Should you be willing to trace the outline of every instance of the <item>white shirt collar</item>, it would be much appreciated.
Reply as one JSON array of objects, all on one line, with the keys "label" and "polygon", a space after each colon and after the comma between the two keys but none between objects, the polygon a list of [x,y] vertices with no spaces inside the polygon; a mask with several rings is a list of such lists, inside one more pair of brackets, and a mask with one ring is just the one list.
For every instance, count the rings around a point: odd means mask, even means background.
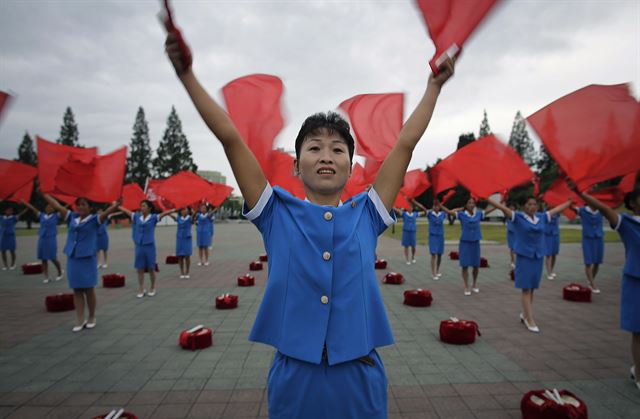
[{"label": "white shirt collar", "polygon": [[[311,203],[312,203],[306,196],[304,200],[305,201]],[[343,205],[343,203],[340,199],[338,206],[339,207]],[[322,205],[320,206],[327,207],[334,207],[331,205]]]},{"label": "white shirt collar", "polygon": [[[470,215],[471,217],[475,216],[477,212],[477,208],[475,206],[471,215]],[[463,212],[468,215],[469,215],[469,212],[465,209],[464,208]]]},{"label": "white shirt collar", "polygon": [[535,213],[533,216],[534,217],[531,217],[527,214],[524,211],[523,214],[526,220],[533,224],[538,224],[539,220],[539,219]]},{"label": "white shirt collar", "polygon": [[597,209],[593,210],[588,206],[584,206],[585,210],[592,214],[598,214],[599,212],[599,210]]},{"label": "white shirt collar", "polygon": [[145,217],[141,212],[139,218],[142,223],[143,221],[143,223],[148,221],[152,214],[152,213],[149,214]]},{"label": "white shirt collar", "polygon": [[89,215],[85,217],[85,218],[81,220],[80,216],[75,217],[75,221],[76,225],[87,222],[88,220],[92,218],[95,214],[89,214]]},{"label": "white shirt collar", "polygon": [[179,217],[183,220],[186,220],[190,218],[190,215],[186,215],[188,216],[181,216]]},{"label": "white shirt collar", "polygon": [[55,214],[53,213],[49,214],[43,213],[45,219],[47,219],[53,216]]}]

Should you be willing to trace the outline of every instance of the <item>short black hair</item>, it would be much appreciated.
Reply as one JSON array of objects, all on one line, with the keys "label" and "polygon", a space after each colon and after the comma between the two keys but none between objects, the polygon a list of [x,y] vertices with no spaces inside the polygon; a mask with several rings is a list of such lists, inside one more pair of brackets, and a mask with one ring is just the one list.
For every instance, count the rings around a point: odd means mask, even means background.
[{"label": "short black hair", "polygon": [[640,188],[635,188],[634,190],[626,194],[624,200],[625,207],[629,210],[633,210],[632,209],[631,203],[635,201],[640,195]]},{"label": "short black hair", "polygon": [[310,116],[305,120],[296,138],[295,143],[296,159],[300,159],[300,153],[303,141],[309,135],[315,134],[322,130],[327,130],[329,134],[338,133],[347,145],[351,162],[353,158],[355,145],[354,140],[350,132],[350,124],[341,116],[335,112],[330,111],[326,113],[317,113]]},{"label": "short black hair", "polygon": [[523,207],[529,200],[533,200],[532,199],[538,203],[538,198],[536,196],[532,195],[527,195],[523,202],[522,203]]},{"label": "short black hair", "polygon": [[148,199],[144,199],[140,201],[140,206],[144,203],[146,203],[148,207],[149,206],[152,211],[154,210],[154,206],[153,202]]}]

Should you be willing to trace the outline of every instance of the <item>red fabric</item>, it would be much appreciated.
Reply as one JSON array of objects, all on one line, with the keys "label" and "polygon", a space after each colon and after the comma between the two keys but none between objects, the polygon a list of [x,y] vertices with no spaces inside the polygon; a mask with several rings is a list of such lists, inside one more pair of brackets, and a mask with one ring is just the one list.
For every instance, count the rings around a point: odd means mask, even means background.
[{"label": "red fabric", "polygon": [[401,208],[410,211],[412,208],[412,206],[402,192],[399,192],[394,202],[393,207],[396,208]]},{"label": "red fabric", "polygon": [[150,200],[156,207],[162,211],[164,211],[170,208],[175,208],[175,205],[166,198],[158,194],[158,192],[165,180],[157,179],[150,179],[147,184],[145,190],[145,194],[148,200]]},{"label": "red fabric", "polygon": [[544,107],[527,118],[528,122],[537,133],[549,153],[567,176],[582,191],[599,182],[640,170],[640,158],[631,158],[640,155],[640,104],[629,92],[629,86],[625,84],[607,86],[601,85],[590,85],[563,97]]},{"label": "red fabric", "polygon": [[137,183],[132,183],[124,185],[122,195],[123,200],[121,206],[131,211],[137,210],[140,206],[140,202],[146,198],[146,197],[143,191]]},{"label": "red fabric", "polygon": [[637,173],[633,172],[623,177],[618,185],[600,189],[596,191],[590,192],[590,195],[598,199],[611,208],[616,208],[620,206],[624,203],[624,198],[626,194],[634,189],[637,177]]},{"label": "red fabric", "polygon": [[356,162],[352,169],[352,173],[346,184],[341,197],[342,200],[345,201],[351,197],[356,195],[366,190],[366,187],[371,183],[367,181],[365,170],[363,166]]},{"label": "red fabric", "polygon": [[512,188],[521,184],[531,182],[534,174],[522,159],[512,148],[498,140],[494,135],[488,135],[460,149],[446,159],[447,173],[457,178],[458,182],[468,189],[472,194],[482,198],[486,198],[498,191]]},{"label": "red fabric", "polygon": [[[533,390],[526,393],[521,400],[521,411],[523,419],[588,419],[588,410],[586,404],[574,394],[566,390],[559,390],[560,397],[569,396],[579,402],[578,408],[569,403],[565,403],[561,405],[554,401],[549,399],[545,395],[545,388],[538,390]],[[540,405],[532,401],[533,395],[544,402]]]},{"label": "red fabric", "polygon": [[535,176],[532,182],[533,184],[533,196],[538,197],[540,194],[540,180],[538,176]]},{"label": "red fabric", "polygon": [[180,30],[176,26],[173,20],[172,12],[168,0],[164,0],[164,9],[165,11],[164,22],[167,32],[174,34],[177,39],[180,50],[183,63],[186,69],[190,67],[192,63],[192,54],[184,39]]},{"label": "red fabric", "polygon": [[633,172],[628,174],[623,177],[618,185],[618,189],[625,194],[630,192],[634,190],[638,176],[639,173]]},{"label": "red fabric", "polygon": [[403,113],[404,95],[400,93],[389,93],[387,94],[368,94],[358,95],[346,100],[339,105],[340,109],[347,113],[352,129],[355,134],[357,145],[356,150],[357,154],[365,157],[375,162],[383,162],[396,142],[403,123]]},{"label": "red fabric", "polygon": [[70,311],[75,309],[74,298],[74,294],[59,294],[46,296],[45,301],[45,306],[47,311],[51,312]]},{"label": "red fabric", "polygon": [[393,272],[390,272],[385,275],[383,282],[387,284],[391,284],[398,285],[404,283],[404,278],[402,274]]},{"label": "red fabric", "polygon": [[250,264],[249,269],[250,267],[250,271],[258,271],[263,269],[263,265],[262,262],[258,261],[251,261]]},{"label": "red fabric", "polygon": [[262,262],[268,262],[268,256],[267,254],[263,254],[259,256],[259,261]]},{"label": "red fabric", "polygon": [[96,202],[110,202],[121,198],[125,173],[127,148],[123,147],[104,156],[96,156],[89,161],[83,158],[77,160],[72,157],[60,166],[55,177],[55,191],[68,195],[87,198]]},{"label": "red fabric", "polygon": [[415,169],[406,173],[404,179],[403,185],[401,191],[405,194],[407,198],[414,198],[420,195],[430,187],[429,181],[425,172],[419,169]]},{"label": "red fabric", "polygon": [[453,321],[455,320],[445,320],[441,321],[439,330],[440,340],[447,343],[461,345],[475,343],[476,334],[480,336],[479,328],[476,322],[465,320]]},{"label": "red fabric", "polygon": [[[559,177],[552,183],[542,196],[543,201],[553,208],[564,203],[569,199],[573,199],[573,205],[580,206],[584,205],[584,201],[574,192],[568,186],[564,178]],[[573,220],[576,218],[576,214],[572,209],[567,209],[562,212],[569,220]]]},{"label": "red fabric", "polygon": [[211,193],[206,199],[209,203],[217,208],[221,206],[227,198],[232,194],[233,188],[227,185],[213,182],[209,182],[210,186]]},{"label": "red fabric", "polygon": [[182,331],[179,337],[179,345],[184,349],[188,349],[192,350],[203,349],[212,346],[213,341],[212,338],[212,329],[204,327],[190,334],[188,330]]},{"label": "red fabric", "polygon": [[563,288],[563,299],[570,301],[581,302],[591,302],[591,296],[592,292],[590,288],[576,283],[572,283]]},{"label": "red fabric", "polygon": [[113,288],[124,287],[125,285],[125,277],[124,275],[116,274],[108,274],[102,276],[103,286],[105,288]]},{"label": "red fabric", "polygon": [[[31,190],[33,183],[38,171],[35,167],[19,162],[4,159],[0,159],[0,184],[0,199],[5,200],[17,201],[21,198],[28,202],[30,198]],[[25,189],[29,189],[25,200]]]},{"label": "red fabric", "polygon": [[446,204],[450,198],[451,198],[455,195],[456,191],[453,189],[449,191],[442,197],[442,204]]},{"label": "red fabric", "polygon": [[180,263],[179,262],[179,257],[174,255],[167,255],[165,259],[165,263],[171,265]]},{"label": "red fabric", "polygon": [[42,263],[38,262],[34,263],[29,263],[21,265],[22,273],[26,275],[35,274],[39,274],[43,272],[43,267]]},{"label": "red fabric", "polygon": [[153,190],[155,195],[164,198],[172,203],[175,208],[180,208],[188,206],[193,203],[207,198],[212,192],[211,183],[193,172],[182,171],[166,179],[154,186]]},{"label": "red fabric", "polygon": [[404,299],[403,304],[411,306],[420,307],[426,307],[431,305],[433,299],[432,294],[429,290],[418,289],[416,290],[408,290],[404,292]]},{"label": "red fabric", "polygon": [[242,276],[237,277],[237,285],[243,287],[255,286],[255,277],[251,275],[247,274]]},{"label": "red fabric", "polygon": [[55,178],[61,166],[68,161],[72,160],[89,163],[97,156],[97,148],[81,148],[52,143],[36,135],[37,144],[38,164],[38,176],[40,184],[40,190],[45,193],[49,193],[56,192]]},{"label": "red fabric", "polygon": [[265,171],[265,175],[272,186],[278,186],[286,190],[299,199],[304,199],[306,195],[302,181],[298,177],[294,176],[294,157],[284,152],[277,150],[273,150],[270,154],[269,162]]},{"label": "red fabric", "polygon": [[281,98],[283,91],[283,83],[278,77],[264,74],[255,74],[233,80],[223,87],[222,91],[228,112],[243,139],[256,157],[264,172],[268,171],[270,154],[272,150],[275,138],[283,127],[284,122],[281,110]]},{"label": "red fabric", "polygon": [[23,201],[29,202],[33,189],[33,182],[31,181],[26,184],[22,187],[13,193],[7,200],[19,203]]},{"label": "red fabric", "polygon": [[12,96],[7,93],[3,91],[0,91],[0,120],[1,118],[4,110],[7,105],[12,98]]},{"label": "red fabric", "polygon": [[451,251],[449,255],[450,259],[453,260],[459,260],[459,252],[457,251]]},{"label": "red fabric", "polygon": [[238,295],[233,295],[228,294],[220,296],[215,298],[215,305],[217,309],[230,309],[237,308],[238,304]]},{"label": "red fabric", "polygon": [[386,269],[387,267],[387,261],[383,259],[380,259],[375,261],[375,269]]},{"label": "red fabric", "polygon": [[432,186],[433,193],[437,195],[449,189],[455,188],[457,185],[457,181],[455,177],[451,163],[452,154],[445,159],[441,161],[435,166],[429,170],[430,182]]},{"label": "red fabric", "polygon": [[429,62],[434,74],[438,74],[438,69],[442,55],[457,56],[465,42],[495,4],[497,0],[415,0],[427,26],[428,31],[436,49],[434,56]]}]

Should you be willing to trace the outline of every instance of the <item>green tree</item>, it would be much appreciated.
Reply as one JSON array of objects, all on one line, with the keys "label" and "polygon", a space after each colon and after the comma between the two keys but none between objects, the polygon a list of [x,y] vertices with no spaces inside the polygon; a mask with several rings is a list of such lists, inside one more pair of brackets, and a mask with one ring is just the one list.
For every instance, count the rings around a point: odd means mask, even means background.
[{"label": "green tree", "polygon": [[167,120],[167,127],[157,150],[157,155],[153,162],[153,166],[156,177],[165,178],[181,171],[197,171],[197,166],[193,161],[187,138],[182,131],[181,122],[174,107],[172,106],[171,112]]},{"label": "green tree", "polygon": [[36,166],[37,164],[37,155],[34,149],[34,143],[28,132],[25,132],[22,140],[18,148],[18,157],[16,160],[29,165]]},{"label": "green tree", "polygon": [[63,117],[63,124],[61,125],[59,138],[57,139],[57,143],[60,144],[77,147],[83,147],[79,143],[79,135],[78,126],[75,120],[74,115],[70,107],[67,107]]},{"label": "green tree", "polygon": [[535,148],[526,128],[526,123],[519,110],[515,116],[509,141],[509,145],[519,154],[527,165],[534,169],[537,161],[537,158]]},{"label": "green tree", "polygon": [[149,131],[148,124],[145,118],[145,114],[143,108],[139,106],[133,127],[133,134],[128,151],[126,167],[125,183],[135,182],[143,189],[145,185],[146,179],[151,176],[152,162],[152,151],[150,146]]},{"label": "green tree", "polygon": [[489,126],[487,114],[486,110],[484,110],[484,114],[480,127],[479,134],[478,138],[481,138],[487,135],[488,135],[492,134],[490,126]]},{"label": "green tree", "polygon": [[464,133],[459,136],[459,140],[457,146],[457,150],[458,150],[467,145],[475,141],[475,137],[474,133]]}]

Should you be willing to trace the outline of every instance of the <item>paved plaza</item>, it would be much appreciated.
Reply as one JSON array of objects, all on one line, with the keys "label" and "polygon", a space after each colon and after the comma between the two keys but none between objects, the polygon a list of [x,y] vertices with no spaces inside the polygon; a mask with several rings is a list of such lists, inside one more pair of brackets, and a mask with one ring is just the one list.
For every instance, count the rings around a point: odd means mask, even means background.
[{"label": "paved plaza", "polygon": [[[130,229],[111,229],[109,267],[100,273],[125,273],[127,281],[125,288],[107,289],[98,286],[97,328],[72,334],[74,312],[48,313],[44,307],[44,296],[68,291],[66,280],[43,285],[41,275],[24,276],[18,270],[0,272],[0,418],[90,418],[120,406],[142,418],[267,418],[266,378],[274,349],[246,340],[262,296],[267,275],[266,270],[256,273],[256,287],[237,288],[236,277],[248,271],[248,263],[264,251],[259,233],[250,223],[217,223],[211,267],[192,266],[191,280],[179,279],[178,265],[164,265],[165,256],[174,253],[175,227],[157,228],[156,237],[160,267],[158,293],[154,298],[137,299]],[[407,281],[404,285],[380,285],[396,344],[379,350],[389,378],[389,418],[520,418],[520,399],[527,390],[545,387],[568,389],[587,402],[590,418],[640,418],[640,393],[628,377],[630,336],[619,329],[619,286],[624,255],[621,243],[607,243],[599,280],[602,293],[594,296],[592,303],[573,303],[562,300],[562,287],[573,281],[584,282],[580,244],[562,245],[555,282],[544,279],[535,301],[536,320],[542,331],[539,335],[528,332],[518,319],[521,295],[508,278],[508,255],[505,245],[482,245],[491,267],[480,271],[480,293],[465,298],[457,261],[443,260],[443,279],[435,283],[430,277],[425,246],[419,249],[418,264],[405,266],[399,241],[381,236],[377,253],[389,261],[389,270],[377,272],[380,281],[387,271],[401,272]],[[457,346],[440,343],[438,336],[439,321],[453,316],[477,321],[482,335],[472,346]],[[201,324],[213,328],[214,346],[200,351],[184,351],[177,345],[180,331]],[[402,305],[404,289],[428,288],[435,297],[432,307],[418,308]],[[34,261],[37,236],[18,237],[18,264]],[[239,307],[234,310],[214,310],[214,296],[228,292],[239,295]],[[59,235],[59,251],[65,237]],[[447,244],[446,253],[456,247]]]}]

